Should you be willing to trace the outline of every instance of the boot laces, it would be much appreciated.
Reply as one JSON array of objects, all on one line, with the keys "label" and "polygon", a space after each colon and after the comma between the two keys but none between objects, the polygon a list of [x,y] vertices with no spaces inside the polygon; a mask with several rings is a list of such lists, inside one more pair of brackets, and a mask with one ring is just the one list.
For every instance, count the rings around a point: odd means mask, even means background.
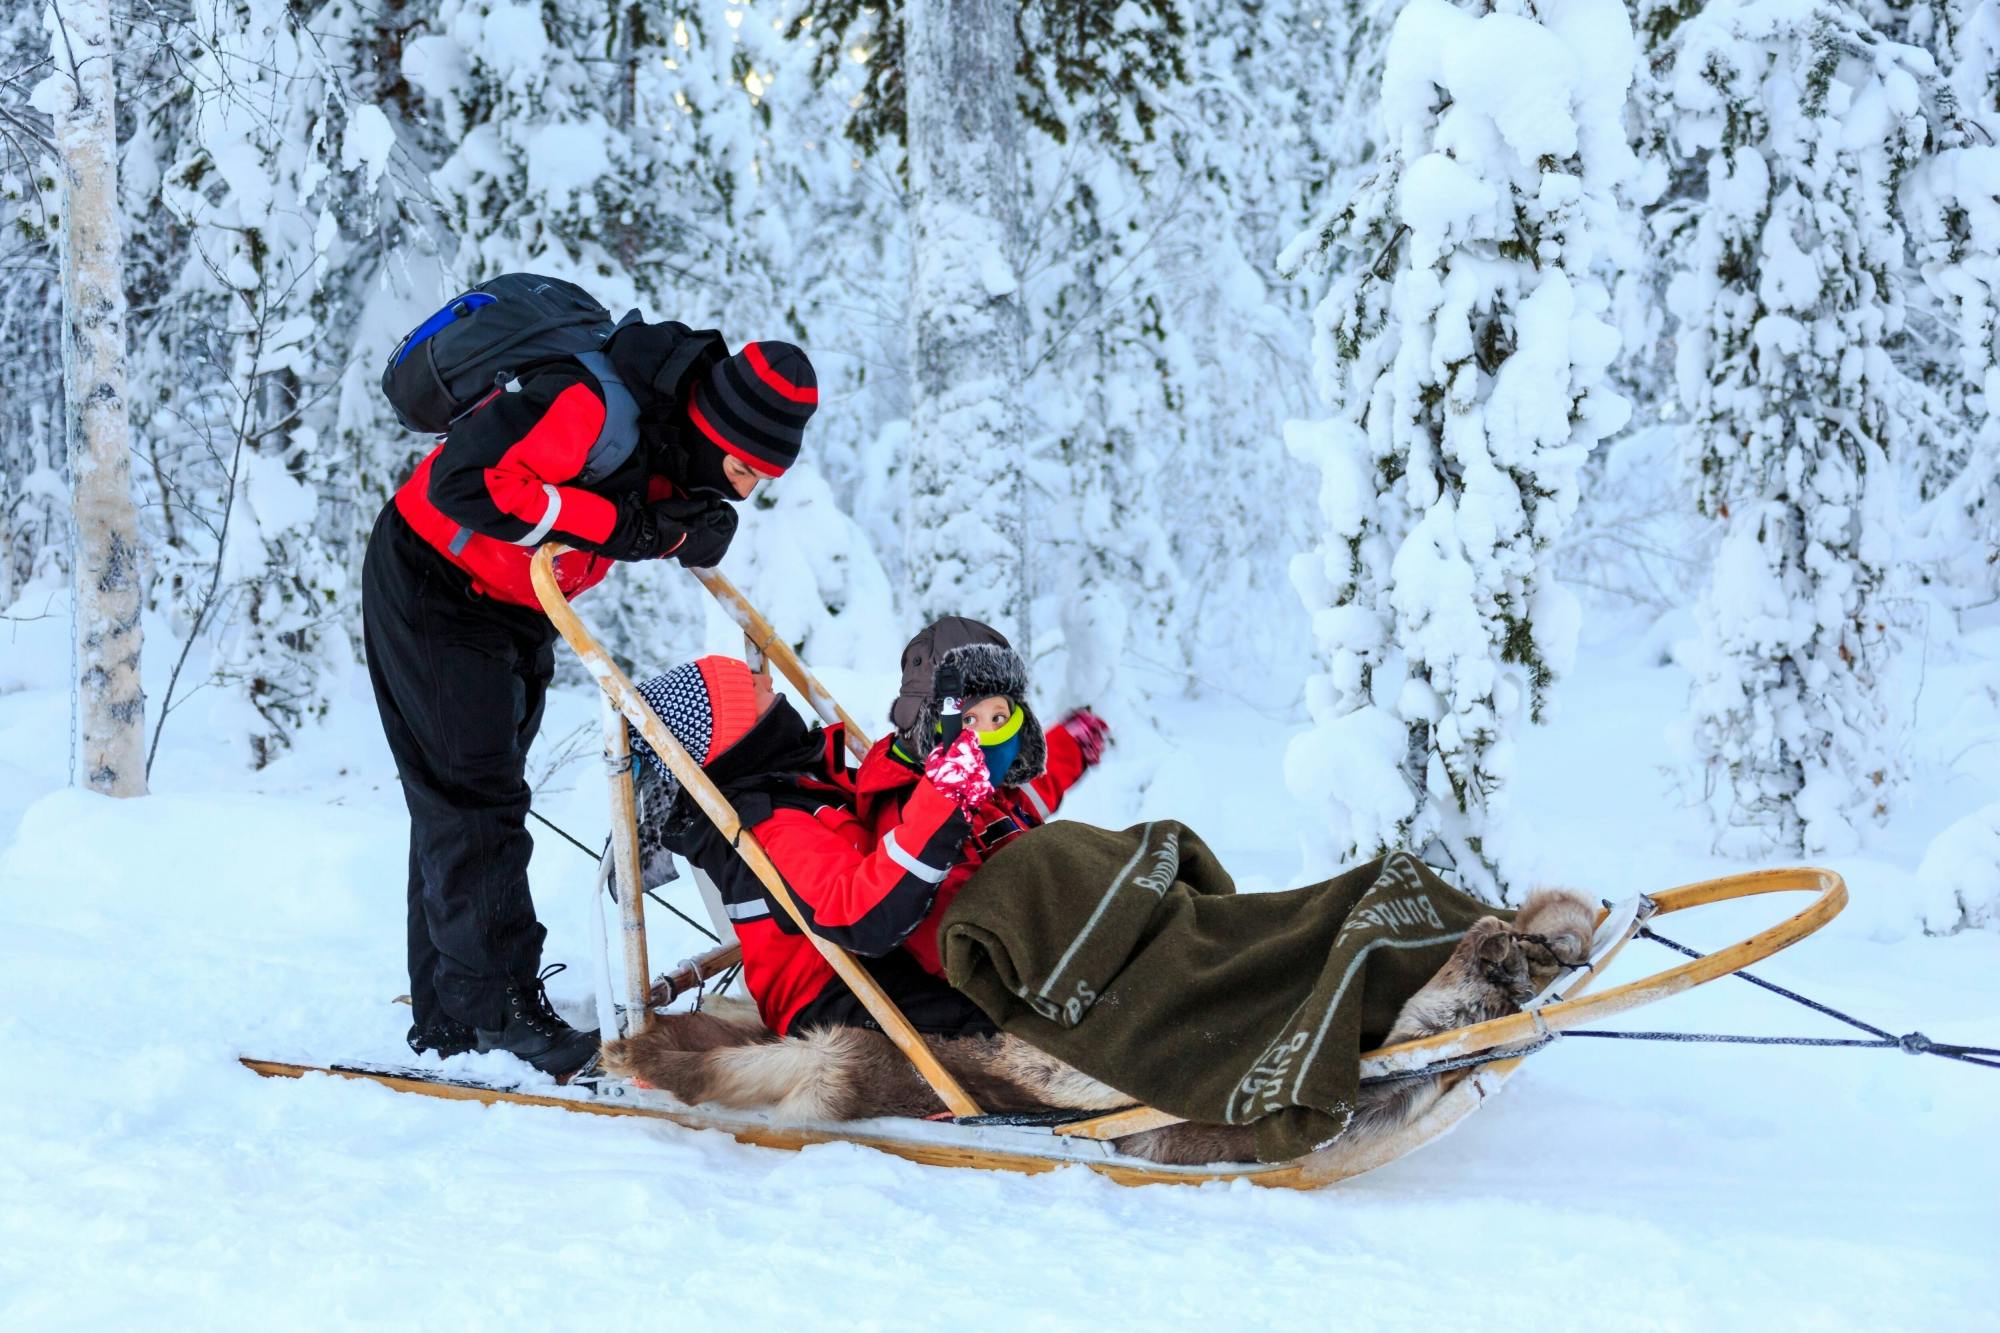
[{"label": "boot laces", "polygon": [[555,963],[544,969],[530,982],[516,983],[513,989],[513,1009],[531,1028],[544,1035],[553,1035],[568,1026],[553,1007],[546,994],[546,980],[566,969],[566,964]]}]

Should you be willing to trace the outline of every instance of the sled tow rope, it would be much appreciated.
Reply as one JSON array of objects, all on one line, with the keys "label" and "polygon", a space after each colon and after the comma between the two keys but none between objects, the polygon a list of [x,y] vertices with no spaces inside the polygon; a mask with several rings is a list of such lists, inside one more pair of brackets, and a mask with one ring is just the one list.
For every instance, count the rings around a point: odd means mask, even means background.
[{"label": "sled tow rope", "polygon": [[[1570,1030],[1562,1036],[1679,1042],[1762,1045],[1896,1049],[1912,1055],[1928,1054],[1991,1068],[2000,1068],[2000,1049],[1935,1042],[1918,1030],[1899,1036],[1745,971],[1735,971],[1731,975],[1868,1034],[1872,1040],[1852,1038],[1768,1037],[1742,1035],[1649,1031]],[[1642,926],[1636,934],[1692,959],[1706,957],[1702,953]]]},{"label": "sled tow rope", "polygon": [[[708,927],[679,909],[652,890],[643,890],[645,896],[696,930],[712,942],[720,943],[719,937]],[[530,807],[527,814],[563,838],[590,858],[594,864],[601,863],[603,851],[594,851],[577,838]],[[612,898],[616,900],[616,889],[614,884],[610,890]],[[609,840],[607,836],[606,847],[608,851]]]},{"label": "sled tow rope", "polygon": [[[2000,1049],[1936,1042],[1918,1030],[1899,1036],[1743,970],[1729,974],[1871,1035],[1868,1039],[1765,1036],[1658,1031],[1573,1030],[1546,1033],[1532,1042],[1449,1059],[1411,1069],[1362,1078],[1361,1086],[1385,1085],[1422,1079],[1453,1071],[1526,1056],[1553,1044],[1560,1036],[1666,1042],[1875,1049],[1896,1049],[1912,1055],[1935,1055],[1968,1064],[2000,1069]],[[1636,934],[1694,960],[1707,956],[1642,925]]]}]

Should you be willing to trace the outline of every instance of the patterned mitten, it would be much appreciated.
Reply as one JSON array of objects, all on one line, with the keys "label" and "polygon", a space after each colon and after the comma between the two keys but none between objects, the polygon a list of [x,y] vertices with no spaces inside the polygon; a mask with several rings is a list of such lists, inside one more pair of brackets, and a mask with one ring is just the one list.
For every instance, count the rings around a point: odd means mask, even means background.
[{"label": "patterned mitten", "polygon": [[993,796],[994,788],[983,751],[974,732],[965,730],[952,743],[934,748],[925,760],[925,777],[965,813],[977,808]]},{"label": "patterned mitten", "polygon": [[1086,766],[1094,766],[1100,762],[1111,733],[1107,723],[1087,707],[1070,713],[1058,724],[1079,746]]}]

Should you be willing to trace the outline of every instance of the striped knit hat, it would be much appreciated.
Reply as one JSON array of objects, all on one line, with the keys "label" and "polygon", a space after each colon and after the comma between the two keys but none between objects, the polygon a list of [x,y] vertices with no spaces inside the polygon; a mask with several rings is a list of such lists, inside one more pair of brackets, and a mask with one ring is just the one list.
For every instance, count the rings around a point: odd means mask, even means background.
[{"label": "striped knit hat", "polygon": [[787,342],[765,341],[748,343],[741,351],[716,363],[690,396],[688,411],[691,421],[704,437],[763,477],[777,477],[796,461],[801,448],[803,429],[816,408],[818,397],[815,372],[803,349]]},{"label": "striped knit hat", "polygon": [[[681,664],[648,680],[637,687],[648,703],[696,763],[706,766],[749,732],[758,720],[754,686],[749,666],[737,659],[716,655]],[[634,730],[631,736],[634,751],[648,758],[663,774],[668,772],[665,764]]]}]

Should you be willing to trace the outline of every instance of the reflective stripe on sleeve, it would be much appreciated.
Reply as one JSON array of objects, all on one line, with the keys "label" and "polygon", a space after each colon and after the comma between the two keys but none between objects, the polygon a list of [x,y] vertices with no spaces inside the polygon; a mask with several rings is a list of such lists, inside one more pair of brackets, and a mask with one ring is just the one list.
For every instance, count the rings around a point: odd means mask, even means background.
[{"label": "reflective stripe on sleeve", "polygon": [[548,505],[541,521],[527,534],[514,543],[528,548],[538,545],[553,527],[560,513],[562,504],[561,493],[554,485],[542,482],[542,488],[548,498]]},{"label": "reflective stripe on sleeve", "polygon": [[771,915],[771,907],[767,900],[759,899],[755,901],[725,904],[725,912],[732,921],[745,921],[764,918]]},{"label": "reflective stripe on sleeve", "polygon": [[1051,811],[1049,807],[1032,784],[1024,784],[1020,789],[1024,794],[1037,813],[1040,820],[1045,823],[1051,816]]},{"label": "reflective stripe on sleeve", "polygon": [[882,842],[882,848],[893,861],[908,873],[930,884],[939,884],[947,877],[948,870],[938,869],[923,862],[910,855],[896,840],[896,830],[889,830]]}]

